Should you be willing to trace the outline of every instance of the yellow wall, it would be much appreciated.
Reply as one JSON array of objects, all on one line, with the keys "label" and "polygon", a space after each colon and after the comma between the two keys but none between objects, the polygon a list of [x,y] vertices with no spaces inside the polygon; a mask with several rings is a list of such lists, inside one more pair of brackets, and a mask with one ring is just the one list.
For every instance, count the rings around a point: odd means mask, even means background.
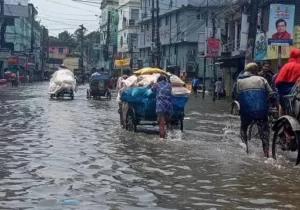
[{"label": "yellow wall", "polygon": [[74,69],[79,69],[79,58],[65,58],[64,61],[64,65],[70,70],[74,72]]}]

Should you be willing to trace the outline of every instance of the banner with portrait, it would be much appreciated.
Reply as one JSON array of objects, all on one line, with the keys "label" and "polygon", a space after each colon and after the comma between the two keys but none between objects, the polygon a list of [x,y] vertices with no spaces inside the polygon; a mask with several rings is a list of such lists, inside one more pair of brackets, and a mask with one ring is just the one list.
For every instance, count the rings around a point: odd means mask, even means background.
[{"label": "banner with portrait", "polygon": [[293,43],[293,33],[294,23],[295,9],[295,5],[285,4],[271,4],[270,6],[269,25],[269,29],[267,35],[268,41],[268,45],[287,46],[291,46]]}]

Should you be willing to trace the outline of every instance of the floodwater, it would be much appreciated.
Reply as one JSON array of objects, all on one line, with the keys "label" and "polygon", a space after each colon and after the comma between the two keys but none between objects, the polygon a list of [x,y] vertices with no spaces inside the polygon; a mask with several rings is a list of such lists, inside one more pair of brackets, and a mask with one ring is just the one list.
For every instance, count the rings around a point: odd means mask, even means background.
[{"label": "floodwater", "polygon": [[[154,132],[140,132],[136,134],[124,131],[119,128],[116,101],[90,101],[86,99],[86,86],[81,86],[74,100],[51,100],[47,94],[48,83],[36,83],[18,88],[0,87],[0,209],[21,209],[52,210],[69,209],[92,210],[140,210],[145,209],[156,210],[179,209],[177,210],[217,209],[300,209],[300,184],[299,167],[294,166],[294,155],[281,155],[278,161],[263,158],[262,150],[259,142],[251,141],[250,154],[245,154],[245,148],[241,143],[238,136],[239,119],[228,114],[229,102],[223,101],[212,102],[210,97],[204,101],[200,98],[191,98],[186,110],[185,130],[183,134],[175,131],[164,141],[160,141]],[[154,130],[150,126],[147,130]]]}]

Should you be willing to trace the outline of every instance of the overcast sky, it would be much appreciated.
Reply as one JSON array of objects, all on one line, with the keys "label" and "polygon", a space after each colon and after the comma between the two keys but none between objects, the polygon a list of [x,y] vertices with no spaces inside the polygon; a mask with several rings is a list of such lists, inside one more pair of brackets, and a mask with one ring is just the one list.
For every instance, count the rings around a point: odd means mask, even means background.
[{"label": "overcast sky", "polygon": [[[100,15],[100,4],[84,3],[77,3],[71,0],[29,0],[30,3],[34,4],[38,11],[38,16],[37,20],[41,20],[41,23],[48,28],[51,36],[56,35],[65,30],[66,30],[72,33],[78,28],[80,24],[84,24],[84,25],[88,30],[88,32],[99,30],[99,19],[95,15]],[[100,0],[88,0],[95,2],[97,1],[101,2]]]}]

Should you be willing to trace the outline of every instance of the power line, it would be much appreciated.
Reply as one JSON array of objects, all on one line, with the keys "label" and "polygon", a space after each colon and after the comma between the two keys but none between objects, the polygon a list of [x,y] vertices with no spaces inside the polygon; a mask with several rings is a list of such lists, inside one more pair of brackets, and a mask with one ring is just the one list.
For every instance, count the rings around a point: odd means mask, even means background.
[{"label": "power line", "polygon": [[47,1],[61,5],[74,8],[76,9],[83,10],[91,12],[95,12],[96,14],[96,11],[92,11],[92,10],[85,9],[71,5],[62,3],[55,1],[51,0],[47,0]]},{"label": "power line", "polygon": [[75,16],[88,17],[92,17],[93,16],[94,17],[96,15],[86,15],[74,14],[60,13],[54,12],[40,8],[37,9],[40,10],[47,12],[46,13],[58,14],[59,15],[66,16],[70,16],[74,15]]}]

